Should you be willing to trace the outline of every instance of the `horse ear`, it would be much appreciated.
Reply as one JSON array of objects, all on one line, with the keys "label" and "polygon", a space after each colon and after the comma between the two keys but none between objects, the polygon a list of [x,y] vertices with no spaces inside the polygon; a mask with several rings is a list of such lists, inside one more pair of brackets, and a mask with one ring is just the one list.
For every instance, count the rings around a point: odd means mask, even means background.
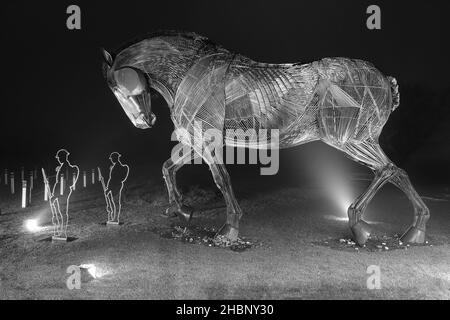
[{"label": "horse ear", "polygon": [[113,59],[110,53],[108,53],[104,48],[100,49],[102,50],[102,54],[104,59],[107,64],[111,67],[113,63]]}]

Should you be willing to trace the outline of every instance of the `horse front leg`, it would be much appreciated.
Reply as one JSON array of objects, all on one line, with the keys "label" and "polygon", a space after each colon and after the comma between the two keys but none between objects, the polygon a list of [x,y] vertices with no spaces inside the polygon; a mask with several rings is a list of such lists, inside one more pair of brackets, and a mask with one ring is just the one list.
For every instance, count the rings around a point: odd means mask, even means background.
[{"label": "horse front leg", "polygon": [[185,164],[190,162],[193,158],[191,154],[188,154],[174,161],[170,158],[164,162],[162,169],[163,177],[165,181],[168,192],[169,200],[169,206],[165,212],[168,217],[176,215],[188,222],[189,222],[192,216],[193,212],[192,208],[183,204],[182,195],[177,186],[176,179],[176,172]]},{"label": "horse front leg", "polygon": [[219,229],[218,234],[227,237],[231,241],[236,241],[238,237],[239,231],[239,222],[242,215],[242,211],[235,197],[232,187],[229,175],[224,164],[212,162],[208,163],[214,180],[217,186],[222,193],[226,202],[227,210],[226,223]]}]

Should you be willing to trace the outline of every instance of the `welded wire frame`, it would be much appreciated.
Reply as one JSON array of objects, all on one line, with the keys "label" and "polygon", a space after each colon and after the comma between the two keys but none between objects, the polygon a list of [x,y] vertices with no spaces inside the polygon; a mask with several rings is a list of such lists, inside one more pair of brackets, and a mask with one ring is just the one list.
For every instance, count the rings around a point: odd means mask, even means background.
[{"label": "welded wire frame", "polygon": [[114,61],[114,69],[133,67],[142,70],[147,74],[152,86],[163,95],[172,107],[172,118],[176,127],[188,128],[192,132],[195,125],[201,124],[205,132],[209,127],[225,131],[225,142],[230,145],[245,145],[250,146],[257,144],[257,134],[250,137],[244,134],[239,137],[234,130],[231,137],[227,136],[226,129],[236,130],[241,129],[244,133],[252,129],[277,129],[281,132],[279,146],[283,148],[322,138],[333,144],[344,144],[348,141],[363,141],[371,138],[376,140],[393,107],[390,80],[369,63],[359,60],[344,58],[328,58],[308,64],[272,64],[255,62],[241,55],[232,53],[203,37],[190,33],[164,32],[143,39],[121,50]]},{"label": "welded wire frame", "polygon": [[[114,59],[107,55],[108,66],[104,69],[110,86],[114,86],[113,73],[125,67],[138,69],[145,73],[151,87],[162,95],[171,109],[171,117],[176,129],[185,129],[192,137],[192,144],[198,146],[204,144],[204,137],[195,136],[195,132],[216,129],[223,133],[223,141],[225,145],[261,148],[258,131],[278,129],[277,148],[285,148],[316,140],[320,140],[342,151],[355,160],[375,170],[374,180],[368,190],[355,201],[349,209],[350,224],[357,241],[363,243],[369,235],[368,226],[360,219],[367,204],[379,188],[388,181],[402,189],[413,203],[415,211],[415,222],[405,235],[406,241],[423,242],[425,223],[430,213],[412,186],[406,174],[388,159],[378,144],[378,138],[390,114],[399,104],[398,84],[394,78],[385,76],[371,64],[361,60],[338,57],[322,59],[311,63],[272,64],[256,62],[242,55],[233,53],[197,34],[166,31],[146,36],[119,49]],[[222,231],[229,236],[237,236],[239,218],[242,214],[234,196],[226,169],[212,157],[203,155],[195,148],[192,156],[202,156],[209,165],[216,183],[227,201],[227,222]],[[190,216],[182,204],[180,193],[176,190],[175,173],[182,165],[190,160],[190,155],[177,162],[166,161],[163,171],[170,198],[184,216]]]}]

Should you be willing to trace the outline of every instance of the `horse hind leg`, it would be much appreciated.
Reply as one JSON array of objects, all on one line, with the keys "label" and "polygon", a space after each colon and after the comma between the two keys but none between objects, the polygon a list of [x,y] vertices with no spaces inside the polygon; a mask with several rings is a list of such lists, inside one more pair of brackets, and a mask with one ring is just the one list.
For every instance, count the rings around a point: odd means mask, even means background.
[{"label": "horse hind leg", "polygon": [[425,225],[429,217],[429,211],[411,184],[405,171],[395,166],[387,157],[382,150],[377,141],[365,141],[360,143],[347,143],[344,150],[352,159],[369,167],[375,172],[375,176],[372,182],[365,192],[358,197],[348,210],[349,222],[350,227],[356,242],[361,245],[365,243],[370,235],[371,231],[370,225],[362,219],[365,210],[370,201],[376,193],[386,182],[390,182],[402,190],[408,197],[414,206],[415,216],[414,223],[401,238],[405,242],[423,243],[425,235]]},{"label": "horse hind leg", "polygon": [[402,242],[417,243],[424,243],[425,239],[426,224],[430,217],[430,213],[429,210],[412,185],[407,174],[404,170],[399,169],[397,175],[392,178],[390,182],[396,186],[404,192],[413,205],[414,209],[414,219],[413,223],[401,237]]},{"label": "horse hind leg", "polygon": [[368,188],[353,202],[348,209],[349,225],[355,241],[360,245],[363,245],[368,239],[372,231],[370,226],[363,218],[364,213],[369,203],[378,191],[392,176],[395,172],[394,166],[389,161],[382,151],[378,144],[367,143],[355,144],[347,144],[344,150],[352,159],[369,167],[374,171],[374,177]]},{"label": "horse hind leg", "polygon": [[375,171],[375,175],[373,180],[367,189],[352,203],[348,209],[349,225],[355,241],[361,245],[367,241],[371,233],[371,228],[369,224],[362,219],[364,213],[369,203],[381,187],[391,178],[395,171],[392,165],[387,165]]}]

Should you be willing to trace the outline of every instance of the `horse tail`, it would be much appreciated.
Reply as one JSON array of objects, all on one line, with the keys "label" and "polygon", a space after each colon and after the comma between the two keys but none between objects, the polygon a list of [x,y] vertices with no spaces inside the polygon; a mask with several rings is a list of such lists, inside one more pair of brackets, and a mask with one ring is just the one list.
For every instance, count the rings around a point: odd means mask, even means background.
[{"label": "horse tail", "polygon": [[390,84],[391,95],[392,99],[392,111],[393,111],[399,106],[400,100],[400,96],[398,88],[399,88],[397,81],[394,77],[387,76],[388,79]]}]

